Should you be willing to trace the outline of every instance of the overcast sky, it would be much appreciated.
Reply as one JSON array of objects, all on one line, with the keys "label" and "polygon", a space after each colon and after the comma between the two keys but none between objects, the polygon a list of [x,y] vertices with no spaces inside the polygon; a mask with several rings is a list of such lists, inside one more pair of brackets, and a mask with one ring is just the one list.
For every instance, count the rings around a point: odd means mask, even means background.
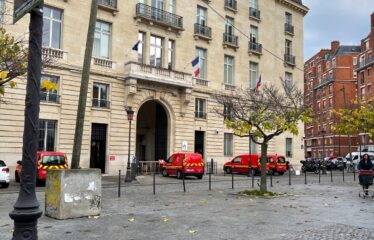
[{"label": "overcast sky", "polygon": [[308,14],[306,15],[304,25],[304,59],[307,60],[320,50],[322,48],[330,48],[330,44],[332,40],[339,40],[342,45],[359,45],[361,40],[369,34],[370,30],[370,16],[373,11],[374,13],[374,0],[303,0],[303,4],[307,6],[310,10]]}]

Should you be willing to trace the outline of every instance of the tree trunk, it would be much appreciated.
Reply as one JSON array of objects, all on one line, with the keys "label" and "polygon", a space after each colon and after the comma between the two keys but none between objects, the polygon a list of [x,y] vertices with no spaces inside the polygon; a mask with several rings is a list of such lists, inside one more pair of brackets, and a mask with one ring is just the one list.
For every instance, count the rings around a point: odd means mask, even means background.
[{"label": "tree trunk", "polygon": [[263,192],[267,192],[267,179],[266,172],[267,154],[268,143],[269,142],[265,141],[261,144],[261,174],[260,191]]},{"label": "tree trunk", "polygon": [[85,53],[80,91],[76,122],[74,141],[73,148],[71,167],[72,169],[76,169],[80,168],[80,159],[83,133],[85,114],[87,99],[87,95],[89,82],[91,62],[92,54],[94,39],[95,27],[97,14],[97,10],[98,0],[92,0],[91,7],[90,17],[87,36]]}]

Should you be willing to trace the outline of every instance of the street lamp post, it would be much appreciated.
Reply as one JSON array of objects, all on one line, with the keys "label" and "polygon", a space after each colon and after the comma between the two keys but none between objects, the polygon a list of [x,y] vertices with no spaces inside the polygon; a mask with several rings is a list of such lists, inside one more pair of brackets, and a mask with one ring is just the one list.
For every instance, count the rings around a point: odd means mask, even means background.
[{"label": "street lamp post", "polygon": [[125,179],[125,182],[131,182],[132,180],[131,170],[130,161],[130,156],[131,138],[131,123],[133,119],[134,113],[134,112],[131,107],[130,106],[126,108],[127,116],[129,123],[129,128],[128,145],[128,156],[127,167]]},{"label": "street lamp post", "polygon": [[38,128],[40,100],[40,80],[42,61],[41,53],[43,21],[43,0],[40,5],[35,8],[30,12],[31,14],[29,28],[29,46],[26,93],[25,106],[25,117],[23,138],[22,159],[22,178],[18,198],[14,206],[14,210],[9,214],[10,218],[14,220],[13,240],[21,240],[25,239],[38,240],[37,231],[37,220],[42,215],[36,195],[35,191],[36,181],[35,160],[38,143]]}]

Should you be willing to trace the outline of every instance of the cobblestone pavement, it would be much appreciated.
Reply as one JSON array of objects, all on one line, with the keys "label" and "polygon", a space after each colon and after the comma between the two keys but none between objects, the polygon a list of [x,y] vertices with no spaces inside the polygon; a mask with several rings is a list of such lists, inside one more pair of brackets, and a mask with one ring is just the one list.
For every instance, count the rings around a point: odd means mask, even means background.
[{"label": "cobblestone pavement", "polygon": [[[273,178],[273,187],[269,186],[269,190],[288,194],[274,198],[260,198],[237,195],[240,190],[251,189],[251,179],[244,176],[235,176],[235,189],[231,189],[231,176],[213,176],[212,191],[208,191],[207,176],[202,180],[188,179],[186,183],[186,192],[184,194],[180,179],[156,177],[156,195],[153,195],[152,176],[138,177],[138,182],[122,187],[122,197],[117,199],[116,177],[107,177],[103,179],[103,190],[102,213],[99,218],[85,218],[66,220],[56,220],[43,216],[39,221],[38,227],[40,240],[99,239],[114,240],[123,239],[127,240],[136,239],[201,239],[205,240],[216,239],[228,240],[245,239],[276,240],[280,239],[291,240],[335,240],[346,239],[369,240],[374,239],[374,199],[363,199],[358,197],[360,186],[354,181],[352,175],[346,176],[344,183],[342,177],[338,171],[332,184],[329,175],[322,176],[320,185],[318,175],[308,174],[308,184],[304,184],[304,176],[293,177],[291,186],[288,185],[288,175]],[[13,224],[8,215],[18,195],[13,190],[8,192],[0,188],[0,240],[11,239]],[[39,188],[37,195],[42,208],[44,205],[43,188]],[[257,188],[258,179],[256,176],[254,184]]]}]

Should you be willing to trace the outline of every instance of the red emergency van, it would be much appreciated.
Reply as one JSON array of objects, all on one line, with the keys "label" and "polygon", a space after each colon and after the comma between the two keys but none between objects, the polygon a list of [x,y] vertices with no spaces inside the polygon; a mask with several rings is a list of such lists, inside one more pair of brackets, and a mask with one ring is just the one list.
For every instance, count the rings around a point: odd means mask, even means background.
[{"label": "red emergency van", "polygon": [[182,166],[183,170],[185,176],[195,176],[199,179],[203,179],[204,169],[204,162],[201,154],[197,153],[175,153],[166,160],[160,160],[160,165],[162,173],[164,177],[171,175],[176,175],[178,179],[182,178]]},{"label": "red emergency van", "polygon": [[[52,169],[67,169],[68,165],[67,158],[65,154],[61,152],[39,151],[38,150],[36,157],[36,162],[38,171],[37,172],[37,183],[40,183],[45,181],[47,176],[47,170]],[[15,174],[16,176],[16,181],[19,182],[21,178],[22,166],[22,162],[18,160]]]}]

